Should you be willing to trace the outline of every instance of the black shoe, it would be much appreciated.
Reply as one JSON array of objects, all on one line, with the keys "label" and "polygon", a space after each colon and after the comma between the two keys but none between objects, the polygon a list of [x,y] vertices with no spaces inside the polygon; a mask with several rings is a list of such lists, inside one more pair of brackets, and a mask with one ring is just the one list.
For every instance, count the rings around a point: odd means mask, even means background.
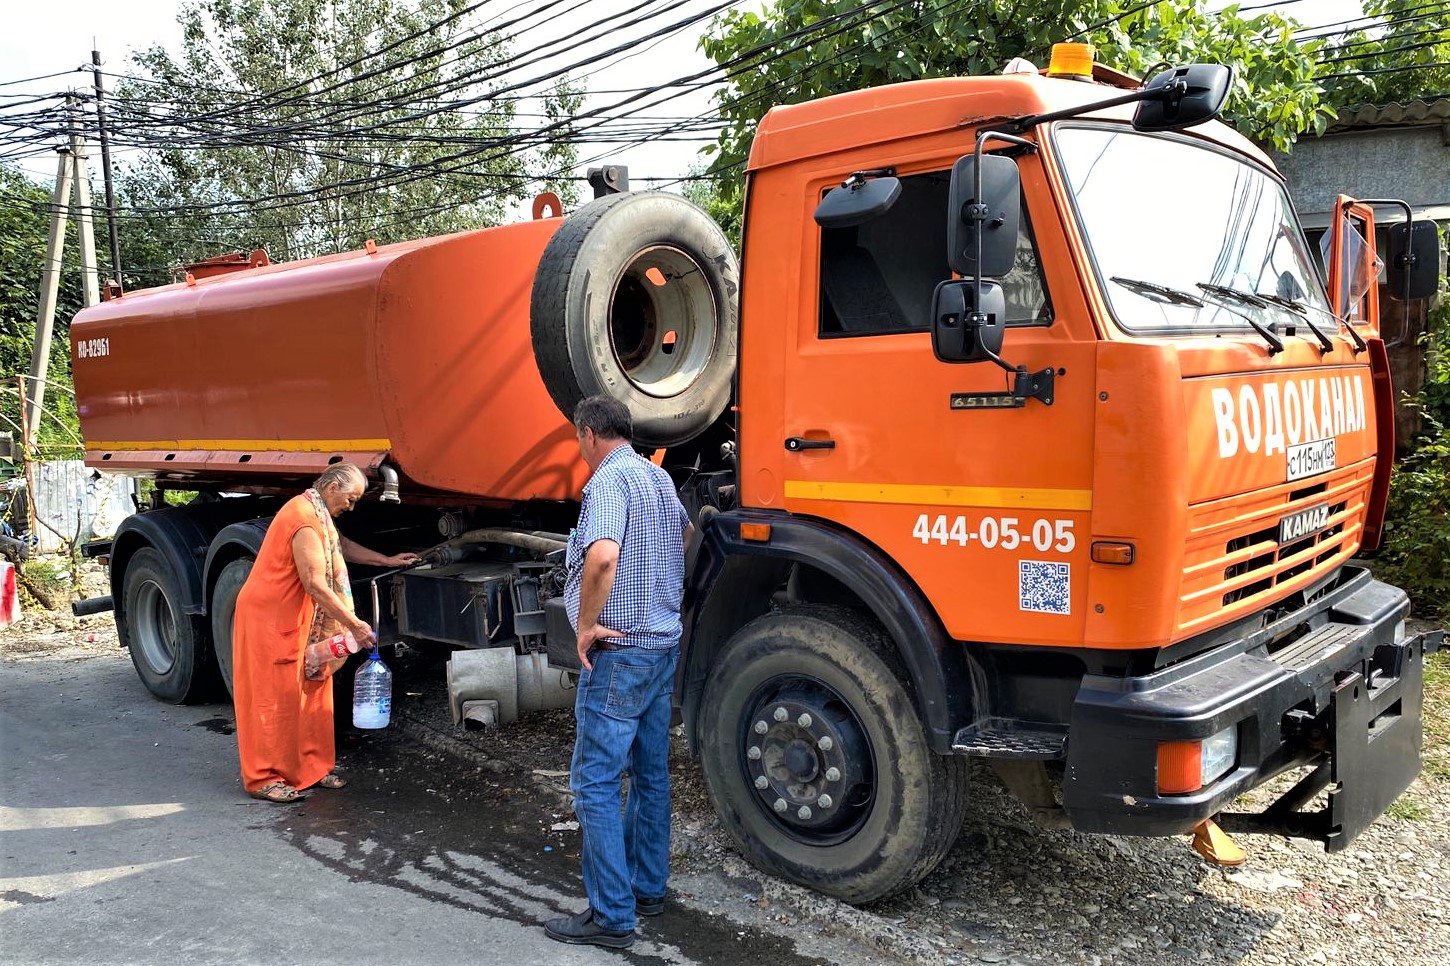
[{"label": "black shoe", "polygon": [[650,898],[635,896],[635,910],[637,915],[648,916],[658,916],[664,912],[665,897]]},{"label": "black shoe", "polygon": [[593,922],[593,911],[591,907],[572,917],[563,917],[551,920],[544,927],[549,938],[570,944],[588,944],[611,948],[624,949],[632,945],[636,938],[634,930],[608,930]]}]

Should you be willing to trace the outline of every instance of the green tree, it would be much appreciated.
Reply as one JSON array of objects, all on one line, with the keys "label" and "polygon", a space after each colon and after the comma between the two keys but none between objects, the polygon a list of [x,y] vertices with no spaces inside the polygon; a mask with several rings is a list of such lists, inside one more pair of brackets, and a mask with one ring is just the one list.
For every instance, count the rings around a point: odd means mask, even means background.
[{"label": "green tree", "polygon": [[[30,372],[39,297],[50,229],[51,189],[41,186],[13,168],[0,166],[0,374],[9,377]],[[70,377],[69,321],[82,305],[83,282],[75,247],[75,222],[69,221],[47,378],[53,385],[47,389],[44,406],[53,416],[42,417],[37,445],[41,455],[74,457],[77,421]],[[9,431],[18,442],[21,416],[17,387],[12,377],[0,382],[0,431]]]},{"label": "green tree", "polygon": [[1450,287],[1442,281],[1440,293],[1428,316],[1427,330],[1421,338],[1426,357],[1427,379],[1422,391],[1409,403],[1421,411],[1424,425],[1409,454],[1394,467],[1386,516],[1387,520],[1383,545],[1376,556],[1376,574],[1410,593],[1417,617],[1440,616],[1450,627]]},{"label": "green tree", "polygon": [[[1407,403],[1422,412],[1422,430],[1392,472],[1384,543],[1375,557],[1378,575],[1410,593],[1417,616],[1438,616],[1450,622],[1450,291],[1443,285],[1429,312],[1427,330],[1422,339],[1427,376],[1422,391]],[[1338,109],[1366,103],[1383,104],[1450,95],[1450,6],[1414,0],[1363,0],[1363,16],[1374,19],[1371,25],[1338,38],[1322,51],[1320,77],[1326,89],[1325,100]]]},{"label": "green tree", "polygon": [[706,212],[723,230],[736,251],[740,251],[742,222],[738,205],[732,205],[724,199],[725,184],[730,178],[710,174],[704,165],[693,165],[682,188],[683,196]]},{"label": "green tree", "polygon": [[[507,38],[475,29],[467,16],[477,5],[458,0],[187,0],[178,16],[185,32],[177,55],[157,46],[134,57],[144,78],[124,80],[112,101],[117,140],[150,149],[119,179],[126,233],[123,263],[140,272],[145,285],[166,281],[165,266],[230,249],[265,246],[275,259],[293,259],[360,247],[368,237],[384,242],[497,224],[529,194],[534,172],[568,172],[575,159],[565,131],[541,145],[517,128],[517,94],[495,94],[509,51]],[[557,121],[576,111],[581,93],[563,80],[539,99],[543,112]],[[544,186],[572,200],[573,182],[547,177]]]},{"label": "green tree", "polygon": [[1369,103],[1381,104],[1450,95],[1450,5],[1427,4],[1422,0],[1363,0],[1363,16],[1376,19],[1372,25],[1335,40],[1322,51],[1321,65],[1326,100],[1338,107]]},{"label": "green tree", "polygon": [[1224,116],[1250,136],[1284,149],[1304,130],[1322,131],[1329,118],[1312,75],[1319,41],[1299,45],[1290,36],[1294,24],[1273,13],[1241,18],[1236,5],[1210,12],[1203,0],[1145,3],[1140,0],[1040,0],[1029,5],[1018,0],[919,0],[860,4],[827,0],[776,0],[761,14],[733,9],[715,21],[701,45],[708,56],[730,71],[729,87],[718,96],[724,126],[710,171],[736,177],[720,186],[725,200],[739,206],[739,168],[747,155],[756,124],[770,106],[911,79],[995,73],[1017,55],[1043,65],[1053,42],[1075,39],[1094,43],[1099,61],[1130,73],[1144,74],[1155,64],[1209,61],[1233,66],[1236,81]]}]

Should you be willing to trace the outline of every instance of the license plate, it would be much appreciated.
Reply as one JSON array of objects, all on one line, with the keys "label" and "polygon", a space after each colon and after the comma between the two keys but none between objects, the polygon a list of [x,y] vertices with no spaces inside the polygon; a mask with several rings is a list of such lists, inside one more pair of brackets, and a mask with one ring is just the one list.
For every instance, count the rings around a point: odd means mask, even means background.
[{"label": "license plate", "polygon": [[1329,504],[1323,504],[1294,513],[1281,519],[1279,527],[1279,544],[1284,544],[1301,540],[1322,530],[1327,526],[1329,515]]},{"label": "license plate", "polygon": [[1288,447],[1286,458],[1286,481],[1293,481],[1320,474],[1336,468],[1336,441],[1333,437]]}]

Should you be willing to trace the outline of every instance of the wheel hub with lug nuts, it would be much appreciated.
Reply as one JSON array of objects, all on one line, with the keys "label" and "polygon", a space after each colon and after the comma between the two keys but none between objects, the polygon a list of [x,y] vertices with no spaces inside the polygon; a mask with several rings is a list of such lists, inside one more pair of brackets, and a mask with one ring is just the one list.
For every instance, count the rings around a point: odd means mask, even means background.
[{"label": "wheel hub with lug nuts", "polygon": [[870,809],[872,765],[869,746],[859,722],[837,695],[816,682],[800,682],[774,692],[755,704],[746,729],[742,751],[747,773],[760,801],[780,823],[797,834],[817,838],[848,830]]}]

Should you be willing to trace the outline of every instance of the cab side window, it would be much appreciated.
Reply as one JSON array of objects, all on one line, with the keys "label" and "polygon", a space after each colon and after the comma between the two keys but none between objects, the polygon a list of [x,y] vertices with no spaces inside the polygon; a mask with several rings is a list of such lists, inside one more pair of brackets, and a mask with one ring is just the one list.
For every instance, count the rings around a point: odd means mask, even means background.
[{"label": "cab side window", "polygon": [[[946,213],[950,172],[946,171],[903,177],[901,196],[888,212],[858,227],[821,229],[819,334],[824,338],[925,331],[929,328],[931,299],[936,284],[953,276],[946,260]],[[1024,206],[1014,269],[1001,281],[1007,300],[1009,324],[1046,324],[1052,319],[1037,252]]]}]

